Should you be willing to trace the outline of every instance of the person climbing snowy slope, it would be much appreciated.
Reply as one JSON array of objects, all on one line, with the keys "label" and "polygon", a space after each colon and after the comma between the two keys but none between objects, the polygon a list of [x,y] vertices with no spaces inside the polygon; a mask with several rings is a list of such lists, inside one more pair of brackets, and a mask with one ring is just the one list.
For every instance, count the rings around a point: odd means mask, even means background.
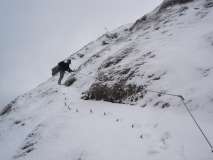
[{"label": "person climbing snowy slope", "polygon": [[71,60],[69,59],[68,58],[67,62],[63,61],[59,62],[58,65],[58,70],[60,75],[58,80],[58,84],[61,85],[61,82],[64,76],[65,72],[66,71],[70,73],[71,72],[72,72],[74,71],[70,69],[69,65],[71,64]]}]

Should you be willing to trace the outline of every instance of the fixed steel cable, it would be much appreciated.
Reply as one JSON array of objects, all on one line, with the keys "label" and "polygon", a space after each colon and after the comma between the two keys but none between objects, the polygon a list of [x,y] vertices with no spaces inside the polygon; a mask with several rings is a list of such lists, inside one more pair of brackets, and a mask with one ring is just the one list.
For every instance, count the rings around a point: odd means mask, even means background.
[{"label": "fixed steel cable", "polygon": [[145,89],[145,91],[150,92],[157,93],[159,94],[171,96],[180,98],[181,100],[181,101],[186,109],[188,113],[192,119],[198,129],[204,138],[211,150],[212,153],[213,151],[213,146],[205,133],[201,127],[192,113],[189,108],[186,102],[185,103],[185,99],[184,96],[180,95],[167,93],[159,91],[149,90],[150,89]]},{"label": "fixed steel cable", "polygon": [[[186,109],[188,113],[192,119],[198,129],[204,138],[211,150],[212,153],[213,151],[213,146],[205,133],[201,127],[192,113],[189,108],[186,102],[185,103],[185,99],[184,96],[176,94],[167,93],[162,91],[157,91],[148,89],[144,89],[145,91],[150,92],[157,93],[162,95],[166,95],[180,98],[182,103],[183,103],[183,105]],[[86,74],[81,73],[77,73],[88,77],[95,78],[96,78],[95,76],[91,76]]]}]

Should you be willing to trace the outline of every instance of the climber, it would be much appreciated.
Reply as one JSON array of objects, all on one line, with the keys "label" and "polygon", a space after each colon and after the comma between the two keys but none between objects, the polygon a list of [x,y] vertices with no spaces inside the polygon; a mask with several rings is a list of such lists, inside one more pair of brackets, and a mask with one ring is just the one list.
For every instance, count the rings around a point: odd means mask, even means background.
[{"label": "climber", "polygon": [[68,62],[62,61],[58,63],[58,68],[60,75],[58,82],[59,85],[61,85],[61,82],[64,76],[65,72],[66,71],[70,73],[71,72],[72,72],[74,71],[70,69],[69,65],[71,64],[71,60],[69,59],[66,61]]}]

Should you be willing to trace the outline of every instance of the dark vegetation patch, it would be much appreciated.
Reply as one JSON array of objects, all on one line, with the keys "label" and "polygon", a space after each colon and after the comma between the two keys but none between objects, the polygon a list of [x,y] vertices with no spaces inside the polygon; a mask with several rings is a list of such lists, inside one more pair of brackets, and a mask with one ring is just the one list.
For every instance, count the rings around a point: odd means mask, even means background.
[{"label": "dark vegetation patch", "polygon": [[83,93],[83,94],[82,98],[86,100],[92,99],[93,100],[102,100],[111,102],[116,103],[124,103],[125,100],[129,98],[130,101],[133,102],[137,101],[138,99],[143,97],[143,88],[142,86],[138,86],[131,84],[127,85],[120,83],[116,83],[110,86],[109,85],[105,85],[102,83],[94,83],[90,88],[88,92]]},{"label": "dark vegetation patch", "polygon": [[118,81],[122,83],[126,82],[130,77],[134,76],[135,71],[131,71],[131,68],[128,68],[118,69],[113,68],[107,72],[102,71],[101,70],[98,74],[97,80],[100,81],[105,82],[110,81],[114,81],[114,80]]},{"label": "dark vegetation patch", "polygon": [[134,77],[138,67],[136,66],[135,65],[134,69],[127,66],[122,68],[122,67],[117,66],[106,71],[99,71],[97,78],[95,83],[93,83],[87,92],[83,93],[83,94],[82,98],[86,100],[92,99],[95,100],[102,100],[117,103],[127,103],[124,101],[135,102],[139,99],[143,97],[142,86],[137,86],[133,84],[127,84],[127,81]]},{"label": "dark vegetation patch", "polygon": [[[144,75],[144,73],[137,72],[138,69],[140,72],[140,65],[139,68],[135,67],[131,68],[124,68],[121,70],[116,70],[116,68],[113,68],[109,70],[105,71],[99,72],[98,76],[95,82],[90,86],[89,90],[83,93],[82,99],[89,100],[89,99],[94,100],[102,100],[111,102],[116,103],[122,103],[133,104],[144,97],[146,93],[144,86],[146,89],[147,85],[151,85],[155,81],[160,80],[162,76],[163,76],[167,73],[166,72],[162,72],[157,74],[151,74],[147,76]],[[137,76],[139,76],[143,82],[143,87],[142,85],[138,86],[134,84],[130,84],[126,82]],[[161,108],[165,108],[170,106],[166,102],[161,104]],[[158,95],[159,97],[162,95]]]}]

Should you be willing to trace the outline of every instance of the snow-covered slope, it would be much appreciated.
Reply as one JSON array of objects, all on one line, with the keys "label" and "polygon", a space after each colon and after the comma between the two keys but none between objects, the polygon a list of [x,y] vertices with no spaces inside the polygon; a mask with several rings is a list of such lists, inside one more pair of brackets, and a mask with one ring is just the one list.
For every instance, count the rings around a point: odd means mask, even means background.
[{"label": "snow-covered slope", "polygon": [[[67,160],[126,160],[139,160],[143,159],[160,160],[170,159],[177,160],[213,160],[213,154],[186,111],[180,99],[176,97],[147,92],[147,90],[161,91],[174,94],[183,95],[187,104],[210,140],[213,144],[213,82],[213,0],[166,0],[153,11],[132,24],[125,25],[109,33],[105,34],[96,40],[90,43],[68,58],[72,59],[72,66],[76,71],[77,81],[69,87],[57,86],[58,74],[25,94],[18,97],[4,108],[0,113],[0,159],[5,160],[19,159],[24,160],[56,160],[60,159]],[[68,81],[73,75],[66,74],[64,81]],[[92,100],[83,100],[82,95],[84,99],[94,99]]]}]

